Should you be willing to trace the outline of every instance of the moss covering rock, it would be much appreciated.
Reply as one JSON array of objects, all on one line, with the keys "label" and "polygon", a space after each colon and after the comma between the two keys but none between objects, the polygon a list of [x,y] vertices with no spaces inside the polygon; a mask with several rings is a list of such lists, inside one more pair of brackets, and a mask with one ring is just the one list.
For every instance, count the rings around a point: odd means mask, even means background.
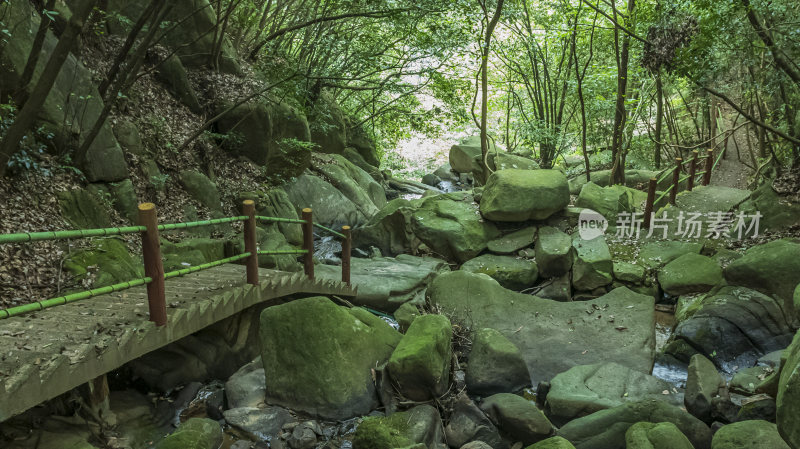
[{"label": "moss covering rock", "polygon": [[777,427],[781,435],[792,448],[800,448],[800,332],[798,332],[788,349],[785,363],[782,364],[777,399]]},{"label": "moss covering rock", "polygon": [[529,446],[524,449],[575,449],[575,447],[567,440],[559,436],[555,436],[541,441],[535,444]]},{"label": "moss covering rock", "polygon": [[480,407],[500,430],[511,437],[515,441],[521,441],[525,444],[531,444],[542,440],[552,435],[555,429],[545,415],[536,407],[535,403],[515,394],[505,393],[499,393],[487,398],[482,402]]},{"label": "moss covering rock", "polygon": [[64,268],[79,281],[89,276],[94,276],[93,287],[100,287],[133,280],[144,277],[144,270],[140,259],[131,256],[124,241],[116,238],[108,238],[94,240],[90,249],[81,250],[74,253],[64,262]]},{"label": "moss covering rock", "polygon": [[574,253],[571,237],[558,229],[550,226],[540,227],[535,247],[535,252],[536,260],[542,276],[549,277],[553,277],[560,276],[568,272],[572,268]]},{"label": "moss covering rock", "polygon": [[601,187],[593,182],[589,182],[583,186],[575,203],[575,207],[587,208],[595,211],[602,215],[612,223],[616,222],[617,215],[622,212],[632,212],[636,206],[636,196],[634,190],[624,186],[617,185],[606,187]]},{"label": "moss covering rock", "polygon": [[626,449],[694,449],[693,445],[674,423],[666,422],[658,423],[644,422],[640,422],[635,424],[628,429],[625,436],[626,444]]},{"label": "moss covering rock", "polygon": [[367,417],[359,425],[353,437],[353,449],[392,449],[413,446],[420,444],[424,447],[432,447],[441,441],[442,431],[441,433],[442,422],[437,409],[429,405],[420,405],[404,412],[397,412],[385,417]]},{"label": "moss covering rock", "polygon": [[723,281],[722,270],[714,259],[697,254],[689,253],[678,257],[666,265],[658,273],[657,278],[664,292],[674,296],[692,293],[698,293],[707,292]]},{"label": "moss covering rock", "polygon": [[75,189],[57,193],[58,202],[62,217],[66,219],[69,223],[78,228],[86,229],[111,227],[111,222],[110,213],[108,205],[109,203],[100,198],[99,196],[88,189]]},{"label": "moss covering rock", "polygon": [[169,435],[155,446],[155,449],[216,449],[222,444],[223,436],[222,430],[220,426],[216,421],[206,418],[191,418],[180,425],[176,431]]},{"label": "moss covering rock", "polygon": [[465,378],[467,391],[474,395],[487,396],[499,393],[510,393],[517,392],[531,385],[530,374],[519,349],[501,333],[493,329],[485,328],[473,331],[472,340],[472,348],[469,355]]},{"label": "moss covering rock", "polygon": [[758,449],[790,449],[790,446],[781,437],[775,424],[761,420],[749,420],[726,425],[720,428],[714,435],[711,446],[712,449],[739,449],[743,448]]},{"label": "moss covering rock", "polygon": [[602,235],[586,241],[577,234],[573,236],[573,241],[572,245],[575,250],[575,258],[572,270],[572,284],[575,289],[580,290],[588,291],[611,284],[613,280],[613,265],[610,251],[605,239]]},{"label": "moss covering rock", "polygon": [[444,315],[423,315],[414,320],[392,354],[387,365],[387,369],[399,392],[407,398],[416,401],[424,401],[438,397],[444,394],[449,387],[450,373],[452,327],[449,320]]},{"label": "moss covering rock", "polygon": [[722,396],[727,398],[726,381],[719,373],[713,363],[701,354],[695,354],[691,359],[689,364],[684,401],[687,411],[705,422],[711,422],[713,409],[713,401]]},{"label": "moss covering rock", "polygon": [[495,172],[488,178],[481,201],[480,210],[485,218],[496,221],[507,221],[516,222],[530,220],[543,220],[567,206],[569,202],[569,191],[566,178],[559,170],[527,170],[509,169]]},{"label": "moss covering rock", "polygon": [[533,244],[536,239],[537,229],[535,226],[530,226],[510,233],[489,242],[487,246],[490,252],[501,254],[511,254],[521,249],[526,248]]},{"label": "moss covering rock", "polygon": [[378,402],[371,370],[387,361],[402,336],[385,322],[362,309],[349,309],[338,306],[325,297],[311,297],[268,308],[262,312],[260,322],[260,337],[262,361],[265,369],[267,402],[329,419],[345,419],[369,413]]},{"label": "moss covering rock", "polygon": [[486,274],[496,280],[504,287],[513,290],[521,290],[532,286],[538,278],[538,268],[536,262],[520,258],[508,256],[502,256],[491,254],[484,254],[468,261],[461,266],[459,269],[475,273],[481,273]]}]

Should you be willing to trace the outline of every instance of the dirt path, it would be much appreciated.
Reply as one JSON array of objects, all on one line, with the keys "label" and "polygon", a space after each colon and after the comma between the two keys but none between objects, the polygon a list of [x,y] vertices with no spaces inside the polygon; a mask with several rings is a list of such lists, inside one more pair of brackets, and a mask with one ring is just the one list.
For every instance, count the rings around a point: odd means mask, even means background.
[{"label": "dirt path", "polygon": [[[752,174],[752,170],[737,159],[737,152],[732,138],[728,139],[727,153],[719,162],[716,168],[712,173],[711,184],[721,186],[742,189],[748,189],[748,177]],[[742,148],[742,139],[740,139],[740,150],[741,156],[745,156],[746,147]]]}]

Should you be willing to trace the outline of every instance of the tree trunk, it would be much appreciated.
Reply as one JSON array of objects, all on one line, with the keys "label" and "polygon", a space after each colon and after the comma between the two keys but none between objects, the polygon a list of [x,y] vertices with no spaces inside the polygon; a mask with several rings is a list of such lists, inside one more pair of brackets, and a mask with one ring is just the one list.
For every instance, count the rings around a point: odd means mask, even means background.
[{"label": "tree trunk", "polygon": [[[19,107],[23,107],[27,99],[27,88],[31,81],[35,71],[49,27],[50,19],[43,13],[40,18],[40,24],[33,42],[31,50],[20,78],[20,83],[14,96],[15,101]],[[44,7],[45,11],[52,11],[55,4],[55,0],[48,0]]]},{"label": "tree trunk", "polygon": [[17,116],[14,122],[9,128],[5,136],[0,143],[0,178],[4,175],[10,158],[18,149],[19,143],[34,123],[41,108],[58,76],[61,69],[78,37],[82,31],[85,22],[97,0],[84,0],[77,3],[72,10],[72,15],[66,27],[54,49],[32,92]]},{"label": "tree trunk", "polygon": [[[612,136],[612,153],[614,161],[612,166],[611,175],[611,184],[625,184],[625,174],[624,159],[622,155],[623,133],[627,117],[625,102],[627,95],[629,52],[630,48],[630,36],[627,32],[622,37],[622,44],[617,61],[618,71],[618,80],[613,133]],[[634,25],[633,18],[636,3],[635,0],[628,0],[627,12],[629,19],[628,28],[632,30]],[[615,47],[618,47],[620,29],[616,24],[616,14],[615,1],[611,1],[614,9],[615,23]]]},{"label": "tree trunk", "polygon": [[663,114],[663,85],[661,75],[659,72],[656,76],[656,83],[657,103],[656,107],[655,144],[654,162],[657,170],[660,169],[661,161],[661,155],[662,147],[661,142],[662,136]]},{"label": "tree trunk", "polygon": [[481,90],[482,94],[481,103],[481,112],[480,135],[481,145],[482,163],[485,173],[488,175],[490,171],[487,163],[488,151],[488,133],[487,135],[488,121],[488,59],[490,51],[490,45],[493,32],[500,18],[504,0],[498,0],[494,14],[486,29],[484,42],[484,46],[482,50],[481,71]]}]

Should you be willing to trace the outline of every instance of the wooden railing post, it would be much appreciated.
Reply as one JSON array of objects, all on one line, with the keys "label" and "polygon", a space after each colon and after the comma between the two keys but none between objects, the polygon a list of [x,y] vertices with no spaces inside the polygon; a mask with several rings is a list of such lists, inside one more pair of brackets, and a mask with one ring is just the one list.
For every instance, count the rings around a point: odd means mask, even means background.
[{"label": "wooden railing post", "polygon": [[313,263],[314,249],[313,223],[312,208],[306,208],[302,210],[302,219],[305,222],[302,224],[303,234],[303,249],[307,251],[304,257],[304,270],[306,275],[312,280],[314,280],[314,261]]},{"label": "wooden railing post", "polygon": [[256,236],[255,202],[252,200],[245,200],[243,203],[243,215],[246,215],[248,218],[244,225],[244,242],[245,252],[249,252],[250,254],[246,261],[247,283],[253,285],[259,285],[258,274],[258,260]]},{"label": "wooden railing post", "polygon": [[156,209],[154,203],[143,203],[138,206],[140,226],[144,226],[147,230],[142,233],[142,248],[145,272],[145,276],[153,279],[147,286],[150,320],[158,326],[163,326],[167,324],[165,293],[165,283],[163,265],[161,254]]},{"label": "wooden railing post", "polygon": [[675,169],[673,175],[673,184],[672,189],[670,192],[670,204],[675,205],[676,197],[679,188],[680,176],[682,164],[682,158],[679,157],[675,159],[676,164]]},{"label": "wooden railing post", "polygon": [[693,151],[693,156],[690,162],[689,177],[687,181],[687,190],[692,192],[694,185],[696,173],[696,166],[699,155],[699,152],[696,150]]},{"label": "wooden railing post", "polygon": [[707,151],[706,164],[704,176],[703,181],[703,185],[706,186],[710,183],[713,166],[713,157],[714,149],[708,149]]},{"label": "wooden railing post", "polygon": [[345,237],[342,243],[342,281],[349,286],[351,285],[351,259],[352,237],[350,226],[342,226],[342,232]]},{"label": "wooden railing post", "polygon": [[657,179],[652,177],[649,181],[647,197],[644,213],[644,222],[643,224],[645,228],[649,228],[652,214],[654,206],[655,195],[657,186]]}]

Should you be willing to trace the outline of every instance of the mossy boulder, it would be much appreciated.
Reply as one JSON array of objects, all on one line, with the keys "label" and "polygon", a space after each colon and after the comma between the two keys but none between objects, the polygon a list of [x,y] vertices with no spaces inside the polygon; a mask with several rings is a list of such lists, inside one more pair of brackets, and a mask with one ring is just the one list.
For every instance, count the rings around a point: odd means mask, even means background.
[{"label": "mossy boulder", "polygon": [[155,449],[216,449],[222,444],[223,436],[222,428],[216,421],[206,418],[191,418],[180,425],[176,431],[168,436],[163,440],[156,444]]},{"label": "mossy boulder", "polygon": [[394,313],[394,317],[399,325],[401,332],[406,332],[412,323],[421,313],[417,305],[410,302],[405,302],[397,308]]},{"label": "mossy boulder", "polygon": [[[671,386],[665,381],[613,362],[604,362],[588,365],[578,365],[552,378],[550,390],[546,398],[546,410],[557,425],[602,410],[618,406],[628,402],[652,399],[664,401],[677,406],[681,405],[679,397],[671,392]],[[668,394],[662,394],[666,390]]]},{"label": "mossy boulder", "polygon": [[270,403],[329,419],[345,419],[369,413],[377,403],[377,396],[371,370],[385,363],[401,339],[401,335],[382,320],[362,309],[349,309],[338,306],[325,297],[311,297],[268,308],[261,313],[260,330],[261,355],[266,377],[266,400]]},{"label": "mossy boulder", "polygon": [[370,165],[374,167],[379,167],[380,163],[381,155],[378,151],[374,141],[364,128],[363,125],[355,124],[348,120],[347,139],[347,147],[351,147]]},{"label": "mossy boulder", "polygon": [[320,177],[304,174],[283,186],[291,202],[301,209],[307,207],[312,208],[314,220],[327,226],[339,227],[343,225],[356,226],[366,223],[372,217],[366,214],[377,211],[372,203],[361,205],[355,203],[333,185]]},{"label": "mossy boulder", "polygon": [[698,254],[701,252],[703,245],[699,243],[677,241],[675,240],[658,241],[648,242],[643,245],[640,251],[638,258],[646,268],[657,268],[665,265],[677,258],[685,254],[690,253]]},{"label": "mossy boulder", "polygon": [[676,296],[691,293],[698,293],[707,292],[723,281],[722,270],[717,262],[712,258],[692,253],[688,253],[674,259],[659,271],[657,277],[662,289],[668,294]]},{"label": "mossy boulder", "polygon": [[617,215],[622,212],[632,212],[636,206],[634,197],[633,190],[624,186],[617,185],[606,187],[601,187],[593,182],[589,182],[583,186],[575,203],[575,207],[587,208],[597,212],[613,223],[616,222]]},{"label": "mossy boulder", "polygon": [[83,229],[104,228],[111,226],[110,210],[108,206],[110,202],[100,198],[97,194],[87,189],[75,189],[57,193],[58,202],[62,217],[75,227]]},{"label": "mossy boulder", "polygon": [[325,178],[355,204],[365,216],[371,217],[387,204],[386,194],[382,186],[378,183],[366,172],[340,155],[318,155],[315,159],[314,168],[323,174]]},{"label": "mossy boulder", "polygon": [[347,121],[345,115],[333,97],[328,92],[323,92],[314,104],[309,116],[311,139],[323,153],[342,154],[347,146]]},{"label": "mossy boulder", "polygon": [[536,239],[537,229],[534,225],[507,234],[488,243],[488,247],[489,251],[500,254],[511,254],[521,249],[526,248],[533,244]]},{"label": "mossy boulder", "polygon": [[800,332],[798,332],[788,349],[785,363],[782,364],[776,404],[777,408],[777,427],[782,437],[794,449],[800,448]]},{"label": "mossy boulder", "polygon": [[711,422],[713,409],[713,401],[721,396],[727,397],[726,382],[724,378],[718,373],[717,369],[713,363],[701,354],[696,354],[691,357],[688,372],[684,401],[686,406],[686,410],[705,422]]},{"label": "mossy boulder", "polygon": [[189,80],[187,72],[180,59],[177,55],[173,55],[160,63],[156,73],[157,79],[167,85],[170,91],[179,101],[193,112],[200,115],[203,110]]},{"label": "mossy boulder", "polygon": [[535,257],[542,276],[549,277],[553,277],[560,276],[567,273],[572,268],[574,252],[571,237],[558,229],[550,226],[540,227],[537,241],[535,245]]},{"label": "mossy boulder", "polygon": [[567,206],[569,202],[569,191],[566,178],[559,170],[527,170],[509,169],[494,172],[487,181],[481,201],[480,210],[483,216],[490,220],[516,222],[530,220],[543,220]]},{"label": "mossy boulder", "polygon": [[668,422],[674,424],[689,440],[696,449],[710,449],[712,434],[710,429],[706,424],[677,407],[662,401],[654,400],[644,400],[624,404],[613,408],[599,411],[589,415],[569,422],[558,431],[559,435],[570,441],[578,449],[592,449],[596,448],[619,449],[626,449],[626,433],[630,427],[639,422],[646,422],[657,423]]},{"label": "mossy boulder", "polygon": [[437,409],[430,405],[419,405],[407,411],[394,413],[383,417],[367,417],[359,425],[353,437],[353,449],[389,449],[413,447],[419,443],[423,447],[433,447],[441,441],[442,431],[441,433],[442,422]]},{"label": "mossy boulder", "polygon": [[[274,217],[290,219],[300,219],[298,209],[292,202],[283,188],[274,188],[264,192],[241,192],[238,197],[237,202],[240,206],[244,200],[254,200],[257,215],[269,217]],[[279,222],[272,224],[268,222],[259,222],[258,225],[268,229],[275,226],[285,237],[286,241],[294,245],[301,245],[303,236],[301,225],[294,223]]]},{"label": "mossy boulder", "polygon": [[787,201],[787,199],[778,195],[773,188],[770,182],[763,184],[752,192],[749,199],[745,201],[739,206],[738,210],[752,216],[758,212],[761,216],[759,223],[759,228],[763,231],[782,231],[797,224],[800,220],[800,203]]},{"label": "mossy boulder", "polygon": [[620,261],[613,261],[613,274],[615,279],[621,281],[633,284],[640,284],[644,283],[646,271],[644,267],[638,264]]},{"label": "mossy boulder", "polygon": [[575,447],[567,440],[559,436],[555,436],[541,441],[535,444],[529,446],[524,449],[575,449]]},{"label": "mossy boulder", "polygon": [[467,391],[474,395],[487,396],[499,393],[510,393],[517,392],[531,385],[530,375],[519,348],[498,331],[488,328],[484,328],[473,331],[472,340],[472,348],[469,355],[465,378]]},{"label": "mossy boulder", "polygon": [[517,395],[508,393],[499,393],[487,398],[482,402],[480,407],[500,430],[511,437],[515,441],[522,441],[524,445],[534,443],[549,437],[554,433],[555,429],[542,411],[537,408],[534,402]]},{"label": "mossy boulder", "polygon": [[602,235],[586,241],[577,234],[574,235],[572,244],[575,251],[575,259],[573,263],[572,274],[573,274],[572,283],[573,287],[577,290],[581,290],[588,291],[611,284],[613,280],[613,264],[610,251],[605,239]]},{"label": "mossy boulder", "polygon": [[444,315],[423,315],[414,320],[392,354],[387,365],[387,370],[401,394],[407,398],[416,401],[426,401],[443,395],[448,390],[450,377],[451,346],[452,330],[450,321]]},{"label": "mossy boulder", "polygon": [[133,280],[144,277],[144,270],[140,259],[132,257],[123,241],[117,238],[95,239],[90,249],[81,250],[74,253],[64,262],[64,268],[78,280],[84,279],[90,275],[94,276],[93,287],[100,287]]},{"label": "mossy boulder", "polygon": [[138,207],[139,201],[135,189],[131,180],[127,179],[117,183],[110,184],[110,193],[112,202],[114,207],[122,216],[126,218],[131,225],[138,225]]},{"label": "mossy boulder", "polygon": [[192,198],[205,207],[212,211],[222,212],[220,195],[216,185],[204,174],[196,170],[185,170],[180,173],[179,179],[183,187]]},{"label": "mossy boulder", "polygon": [[509,289],[518,291],[532,286],[538,278],[538,270],[536,262],[520,258],[509,256],[503,256],[491,254],[484,254],[468,261],[462,265],[460,269],[475,273],[481,273],[486,274],[496,280],[504,287]]},{"label": "mossy boulder", "polygon": [[666,422],[658,423],[644,422],[639,422],[630,427],[625,434],[626,445],[626,449],[694,449],[693,445],[674,423]]},{"label": "mossy boulder", "polygon": [[471,173],[474,164],[473,161],[476,157],[481,157],[481,144],[479,136],[474,136],[464,139],[459,143],[452,146],[449,152],[449,162],[453,171],[460,173]]},{"label": "mossy boulder", "polygon": [[412,234],[436,253],[451,261],[464,262],[475,257],[487,247],[488,242],[498,237],[500,232],[495,225],[482,219],[478,211],[478,207],[472,200],[472,196],[464,192],[460,192],[433,196],[425,199],[422,203],[411,215],[410,226]]},{"label": "mossy boulder", "polygon": [[761,420],[750,420],[748,421],[742,421],[726,425],[720,428],[714,435],[711,446],[712,449],[738,449],[742,448],[759,449],[790,449],[790,446],[781,437],[775,424]]},{"label": "mossy boulder", "polygon": [[226,257],[225,246],[225,240],[206,238],[190,238],[177,243],[162,240],[161,246],[164,257],[164,269],[168,271],[185,268],[219,260]]},{"label": "mossy boulder", "polygon": [[113,132],[119,144],[124,151],[142,157],[147,155],[147,151],[140,137],[137,126],[129,120],[125,119],[120,119],[113,127]]}]

